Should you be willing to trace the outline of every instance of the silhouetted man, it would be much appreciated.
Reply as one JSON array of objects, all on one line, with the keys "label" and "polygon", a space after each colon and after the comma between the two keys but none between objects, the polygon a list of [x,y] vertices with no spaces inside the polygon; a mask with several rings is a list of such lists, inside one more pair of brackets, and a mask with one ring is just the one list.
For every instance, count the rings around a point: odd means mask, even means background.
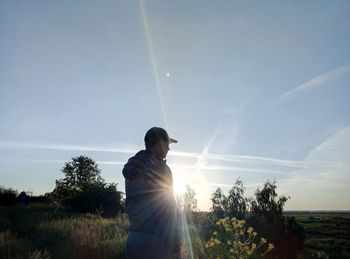
[{"label": "silhouetted man", "polygon": [[127,259],[140,259],[145,258],[156,259],[181,258],[181,232],[180,215],[176,206],[173,190],[172,172],[166,163],[165,158],[169,150],[169,143],[178,143],[175,139],[170,138],[164,128],[154,127],[148,130],[144,138],[146,149],[140,151],[128,160],[123,169],[123,174],[125,178],[126,204],[126,212],[129,218],[129,231],[126,246]]}]

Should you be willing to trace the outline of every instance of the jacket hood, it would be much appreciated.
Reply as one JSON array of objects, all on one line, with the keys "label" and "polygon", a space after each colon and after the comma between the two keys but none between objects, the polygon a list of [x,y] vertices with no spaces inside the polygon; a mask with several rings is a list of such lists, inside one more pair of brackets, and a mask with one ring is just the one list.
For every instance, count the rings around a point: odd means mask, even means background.
[{"label": "jacket hood", "polygon": [[143,173],[144,175],[145,170],[150,171],[154,171],[155,168],[161,168],[166,165],[166,160],[163,160],[160,156],[155,150],[147,149],[146,150],[142,150],[136,153],[133,157],[129,158],[128,162],[125,164],[122,172],[124,177],[126,180],[133,179],[141,177],[142,178]]}]

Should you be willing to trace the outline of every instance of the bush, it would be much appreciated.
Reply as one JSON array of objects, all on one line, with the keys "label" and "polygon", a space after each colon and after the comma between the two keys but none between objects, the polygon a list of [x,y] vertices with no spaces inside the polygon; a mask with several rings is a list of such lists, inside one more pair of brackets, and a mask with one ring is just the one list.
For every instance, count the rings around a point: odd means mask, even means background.
[{"label": "bush", "polygon": [[10,188],[6,188],[2,186],[0,186],[0,205],[3,206],[13,206],[17,202],[16,198],[18,194],[17,191],[14,190]]},{"label": "bush", "polygon": [[258,238],[258,234],[254,230],[252,227],[246,227],[246,220],[238,220],[234,217],[231,218],[227,217],[222,219],[221,219],[216,223],[219,227],[217,231],[214,231],[209,241],[207,242],[206,247],[208,254],[209,258],[249,258],[252,256],[263,256],[275,248],[272,243],[268,243],[266,239],[262,237]]},{"label": "bush", "polygon": [[85,184],[80,191],[75,192],[64,200],[64,205],[71,207],[72,210],[76,212],[87,213],[96,213],[101,214],[106,217],[112,217],[116,216],[119,211],[121,211],[121,192],[117,191],[117,186],[114,184],[94,183],[96,184]]}]

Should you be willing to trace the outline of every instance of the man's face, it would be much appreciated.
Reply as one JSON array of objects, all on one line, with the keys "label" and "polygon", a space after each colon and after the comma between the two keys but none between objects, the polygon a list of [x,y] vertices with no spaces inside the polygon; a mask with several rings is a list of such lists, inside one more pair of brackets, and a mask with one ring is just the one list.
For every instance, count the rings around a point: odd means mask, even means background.
[{"label": "man's face", "polygon": [[158,145],[159,147],[159,151],[162,157],[165,158],[167,154],[170,149],[169,145],[169,141],[164,140],[160,140]]}]

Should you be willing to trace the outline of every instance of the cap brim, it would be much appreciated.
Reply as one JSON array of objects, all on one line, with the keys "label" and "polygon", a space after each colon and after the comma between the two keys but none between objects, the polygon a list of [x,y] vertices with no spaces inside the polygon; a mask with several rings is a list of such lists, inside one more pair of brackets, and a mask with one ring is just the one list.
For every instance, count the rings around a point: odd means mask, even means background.
[{"label": "cap brim", "polygon": [[174,139],[169,137],[169,141],[170,145],[172,143],[177,143],[178,141]]}]

